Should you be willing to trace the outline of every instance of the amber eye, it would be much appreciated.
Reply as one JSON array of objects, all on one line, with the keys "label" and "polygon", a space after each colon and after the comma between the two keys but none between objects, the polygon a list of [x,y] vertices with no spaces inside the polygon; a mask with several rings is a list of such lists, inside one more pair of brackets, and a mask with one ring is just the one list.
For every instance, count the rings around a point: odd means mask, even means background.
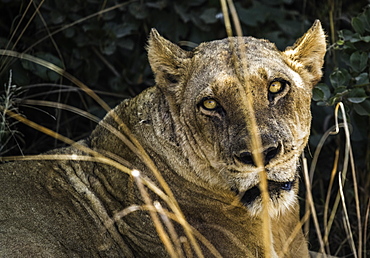
[{"label": "amber eye", "polygon": [[281,92],[284,88],[284,83],[280,81],[274,81],[270,84],[269,88],[269,92],[272,93],[277,93]]},{"label": "amber eye", "polygon": [[205,99],[204,101],[203,99],[202,106],[202,107],[208,110],[213,110],[217,108],[218,106],[218,104],[216,100],[212,99]]}]

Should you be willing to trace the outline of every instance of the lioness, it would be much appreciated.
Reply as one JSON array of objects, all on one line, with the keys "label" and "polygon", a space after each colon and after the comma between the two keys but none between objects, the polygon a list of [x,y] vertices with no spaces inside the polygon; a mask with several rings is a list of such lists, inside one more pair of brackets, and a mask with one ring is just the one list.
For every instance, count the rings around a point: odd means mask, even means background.
[{"label": "lioness", "polygon": [[[262,238],[261,199],[259,187],[260,175],[252,152],[245,96],[251,96],[248,102],[253,108],[262,148],[261,152],[268,181],[269,201],[268,210],[271,221],[273,256],[308,257],[308,247],[301,231],[297,234],[293,232],[299,220],[299,209],[297,199],[299,157],[307,142],[310,129],[310,103],[312,87],[320,80],[326,47],[325,36],[320,23],[316,21],[303,37],[282,53],[271,42],[250,37],[224,39],[201,44],[192,51],[186,51],[163,38],[153,29],[150,35],[148,49],[149,59],[157,84],[130,100],[124,101],[106,116],[87,139],[69,147],[52,151],[33,160],[6,163],[0,167],[0,257],[166,257],[171,250],[162,243],[169,240],[173,250],[172,256],[185,256],[196,255],[232,257],[264,257],[266,251]],[[156,213],[148,202],[156,202],[160,214],[176,220],[171,214],[179,207],[192,229],[184,230],[181,225],[187,224],[180,218],[170,224],[163,228],[170,233],[164,235],[152,224]],[[147,190],[146,185],[160,185],[159,178],[154,176],[155,165],[172,191],[178,206],[165,189]],[[292,234],[292,239],[287,253],[282,254],[282,249]],[[198,250],[189,234],[190,230],[199,245]],[[125,167],[135,171],[132,175],[125,172]]]}]

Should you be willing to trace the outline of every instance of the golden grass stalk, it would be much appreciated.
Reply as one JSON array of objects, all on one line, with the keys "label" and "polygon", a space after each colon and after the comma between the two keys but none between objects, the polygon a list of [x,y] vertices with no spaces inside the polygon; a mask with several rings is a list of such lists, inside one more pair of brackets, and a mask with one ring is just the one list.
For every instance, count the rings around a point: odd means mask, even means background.
[{"label": "golden grass stalk", "polygon": [[164,211],[164,210],[160,202],[156,201],[153,202],[153,203],[161,218],[168,231],[175,248],[176,253],[176,257],[184,257],[184,253],[182,251],[181,243],[177,233],[171,221]]},{"label": "golden grass stalk", "polygon": [[302,158],[303,168],[305,185],[307,190],[306,193],[308,194],[306,195],[308,204],[310,208],[315,228],[317,236],[319,241],[320,247],[320,252],[325,255],[325,251],[324,244],[320,228],[314,203],[311,191],[312,186],[309,179],[308,169],[307,160],[304,156],[303,152],[302,154]]},{"label": "golden grass stalk", "polygon": [[[334,218],[339,204],[339,192],[337,198],[333,206],[329,221],[328,221],[327,217],[331,188],[333,183],[332,181],[335,177],[337,163],[335,160],[333,167],[331,177],[331,181],[330,181],[325,204],[324,213],[324,225],[325,231],[323,240],[326,247],[328,253],[330,253],[329,250],[328,236],[329,236],[332,224],[334,222]],[[334,125],[327,130],[323,135],[320,140],[314,153],[313,159],[312,160],[310,169],[309,174],[310,185],[312,185],[314,174],[319,157],[320,154],[325,142],[329,136],[333,134],[333,132],[336,128],[336,125]],[[307,221],[305,225],[305,232],[309,232],[309,221]],[[310,212],[310,206],[308,200],[306,203],[306,212]],[[341,123],[337,125],[337,126],[342,127],[345,125]],[[311,192],[311,188],[306,190]],[[348,164],[345,159],[345,164]],[[306,197],[307,195],[309,193],[306,193]],[[338,157],[339,159],[339,152]]]},{"label": "golden grass stalk", "polygon": [[228,36],[228,37],[232,37],[233,35],[232,28],[229,16],[229,13],[227,5],[226,0],[220,0],[222,11],[224,17],[225,29]]},{"label": "golden grass stalk", "polygon": [[51,101],[39,100],[25,99],[20,101],[23,105],[24,104],[35,106],[41,106],[48,107],[65,110],[79,115],[88,119],[96,123],[99,123],[101,119],[98,117],[88,112],[70,105],[65,104],[57,102]]},{"label": "golden grass stalk", "polygon": [[14,51],[4,49],[0,49],[0,55],[5,56],[7,56],[17,58],[29,61],[35,63],[51,70],[66,78],[82,89],[86,93],[91,97],[103,108],[108,112],[112,109],[92,90],[79,80],[75,77],[61,68],[54,64],[44,60],[40,58],[35,57],[31,55]]},{"label": "golden grass stalk", "polygon": [[[346,151],[348,151],[353,181],[354,195],[355,199],[356,209],[358,228],[358,243],[357,254],[359,258],[362,258],[362,227],[360,207],[359,196],[358,191],[357,178],[354,159],[351,145],[350,134],[347,121],[346,118],[346,114],[345,109],[343,103],[339,102],[336,106],[335,111],[335,119],[336,127],[335,134],[339,132],[338,113],[340,108],[342,114],[345,134],[346,138]],[[344,178],[347,176],[343,173]],[[346,169],[346,167],[343,168]]]},{"label": "golden grass stalk", "polygon": [[[141,159],[152,172],[171,201],[171,207],[176,215],[180,217],[182,221],[186,221],[184,216],[170,188],[162,176],[149,156],[141,145],[131,133],[128,128],[118,116],[115,112],[111,112],[111,114],[114,119],[126,136],[125,136],[115,128],[106,124],[112,131],[118,132],[116,135]],[[66,78],[82,89],[86,93],[90,96],[101,106],[108,112],[110,108],[96,93],[76,78],[61,68],[47,61],[34,57],[30,55],[8,50],[0,49],[0,55],[10,56],[30,61],[47,68]],[[57,133],[52,131],[16,114],[9,112],[7,112],[10,116],[34,128],[70,145],[74,144],[75,142]],[[202,252],[190,228],[187,223],[183,223],[185,233],[191,244],[196,254],[200,257],[202,257]],[[88,148],[82,146],[83,150],[90,154]]]},{"label": "golden grass stalk", "polygon": [[[13,50],[18,43],[21,38],[31,22],[34,18],[36,14],[37,13],[44,2],[46,0],[42,0],[36,8],[36,10],[32,15],[25,26],[23,26],[23,28],[18,38],[13,45],[12,50]],[[25,10],[22,15],[21,19],[19,21],[6,46],[6,49],[8,49],[9,45],[16,33],[21,24],[33,1],[31,0],[28,4]],[[0,70],[4,70],[3,69],[7,62],[5,59],[3,63],[0,67]]]},{"label": "golden grass stalk", "polygon": [[[352,233],[350,229],[350,223],[347,210],[343,211],[348,215],[344,215],[344,224],[347,235],[350,242],[350,246],[356,257],[362,257],[362,241],[366,242],[365,238],[362,237],[362,228],[360,206],[358,195],[357,179],[350,138],[350,134],[346,117],[345,109],[343,103],[338,103],[335,108],[335,125],[325,132],[320,141],[314,155],[310,172],[310,182],[312,182],[314,173],[318,158],[324,143],[329,135],[334,135],[339,133],[341,126],[344,130],[346,139],[345,144],[342,176],[340,177],[341,183],[341,188],[337,195],[331,210],[330,218],[328,219],[329,204],[331,191],[337,171],[339,160],[339,150],[337,149],[335,153],[335,159],[333,165],[324,207],[324,236],[323,241],[327,251],[330,253],[329,240],[329,235],[340,203],[342,200],[343,209],[346,209],[343,189],[345,181],[343,181],[346,177],[349,163],[350,165],[352,174],[357,218],[358,228],[358,241],[357,250],[353,248],[355,247]],[[307,202],[311,208],[312,206],[310,198],[311,192],[307,190]],[[338,123],[338,115],[339,109],[342,113],[343,123]],[[316,231],[318,230],[315,220],[316,214],[313,215]],[[322,245],[319,236],[320,247]]]},{"label": "golden grass stalk", "polygon": [[369,226],[370,209],[370,199],[368,199],[368,202],[365,216],[364,227],[364,231],[363,240],[364,244],[363,251],[364,249],[364,254],[366,254],[367,250],[367,232],[368,234],[367,230]]},{"label": "golden grass stalk", "polygon": [[[56,30],[43,37],[38,40],[24,51],[25,53],[29,51],[34,47],[39,44],[43,41],[48,39],[56,34],[57,34],[67,29],[76,25],[92,18],[100,16],[103,14],[114,10],[130,4],[139,0],[131,0],[129,1],[124,1],[124,2],[101,10],[97,12],[84,17],[69,24],[67,24]],[[19,27],[33,0],[30,0],[29,4],[28,4],[27,8],[22,17],[22,19],[18,24],[12,36],[14,36]],[[39,6],[37,10],[36,10],[32,16],[34,17],[38,11],[44,1],[44,0],[39,4]],[[28,25],[24,27],[27,29]],[[18,43],[18,39],[16,43]],[[15,48],[16,44],[14,44]],[[19,40],[21,37],[20,35]],[[11,40],[8,41],[11,42]],[[22,32],[21,35],[23,34]]]},{"label": "golden grass stalk", "polygon": [[[273,248],[272,239],[271,224],[270,217],[268,213],[268,207],[270,199],[268,189],[267,175],[264,169],[264,163],[262,153],[263,152],[261,139],[259,135],[253,104],[253,97],[248,87],[244,88],[241,81],[248,81],[246,73],[241,74],[237,73],[239,81],[238,85],[241,98],[241,101],[246,104],[246,110],[244,110],[244,117],[246,117],[249,132],[251,136],[251,146],[253,158],[256,164],[260,177],[260,182],[259,187],[261,192],[262,206],[262,212],[261,216],[262,224],[264,251],[265,249],[265,257],[271,257],[275,252]],[[245,56],[246,51],[242,36],[243,36],[242,30],[236,10],[232,0],[228,0],[228,8],[227,7],[226,0],[220,0],[224,17],[226,31],[230,38],[232,34],[231,24],[228,13],[228,9],[229,7],[234,23],[234,27],[236,28],[238,45],[241,56]],[[241,58],[241,70],[246,71],[247,69],[246,58]],[[230,49],[235,50],[231,52],[236,54],[236,51],[230,43]],[[238,59],[236,56],[233,61],[238,63]],[[238,67],[236,63],[234,67]]]},{"label": "golden grass stalk", "polygon": [[[148,210],[156,230],[169,255],[172,257],[177,257],[174,247],[171,241],[170,240],[168,235],[164,229],[162,223],[161,223],[157,213],[153,210]],[[148,193],[143,185],[143,184],[140,177],[140,172],[137,170],[132,170],[131,174],[134,178],[142,197],[146,205],[151,206],[149,205],[153,205]]]},{"label": "golden grass stalk", "polygon": [[344,215],[344,224],[346,232],[349,236],[350,246],[352,250],[354,257],[356,258],[358,257],[356,251],[356,249],[354,241],[353,236],[349,219],[346,205],[345,201],[345,197],[343,191],[342,179],[342,175],[340,171],[339,174],[339,178],[338,176],[339,182],[339,189],[342,203]]},{"label": "golden grass stalk", "polygon": [[324,243],[326,247],[327,252],[330,253],[329,241],[328,240],[329,235],[328,220],[329,203],[330,201],[331,191],[334,184],[334,181],[337,171],[339,159],[339,149],[336,149],[335,154],[335,159],[334,161],[328,188],[324,208],[324,217],[323,219],[325,232],[324,233]]}]

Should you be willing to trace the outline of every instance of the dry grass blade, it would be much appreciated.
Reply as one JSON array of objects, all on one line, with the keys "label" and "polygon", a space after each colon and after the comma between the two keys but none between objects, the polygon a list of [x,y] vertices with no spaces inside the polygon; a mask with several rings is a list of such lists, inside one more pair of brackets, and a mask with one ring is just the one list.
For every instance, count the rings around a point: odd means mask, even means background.
[{"label": "dry grass blade", "polygon": [[51,33],[46,21],[45,20],[42,14],[39,9],[40,9],[41,5],[44,1],[44,0],[38,5],[40,6],[37,7],[35,2],[33,2],[34,5],[36,9],[35,12],[36,14],[37,12],[38,16],[42,22],[47,33],[55,49],[58,54],[58,56],[61,61],[64,67],[64,62],[62,53],[61,53],[59,48],[56,42]]},{"label": "dry grass blade", "polygon": [[[326,199],[324,211],[324,225],[325,231],[323,240],[326,247],[328,253],[330,253],[328,244],[328,237],[330,233],[332,224],[334,222],[334,218],[338,208],[339,202],[339,192],[335,202],[333,206],[331,214],[329,220],[327,218],[328,208],[330,196],[331,189],[335,175],[337,170],[338,160],[334,162],[334,163]],[[318,144],[316,149],[312,160],[310,169],[309,174],[310,185],[312,185],[314,174],[319,157],[325,142],[329,136],[333,134],[337,127],[344,127],[344,124],[339,124],[333,126],[327,130],[321,138]],[[308,200],[306,203],[306,212],[310,212],[310,206]],[[308,220],[305,225],[305,232],[308,232],[309,224]],[[339,157],[339,153],[336,154],[337,160]],[[345,165],[347,164],[346,159],[343,164]],[[311,188],[306,190],[311,192]]]},{"label": "dry grass blade", "polygon": [[370,199],[368,199],[368,203],[365,216],[364,229],[364,233],[363,238],[364,244],[363,251],[364,249],[364,254],[366,254],[367,250],[367,237],[368,239],[367,233],[369,232],[367,232],[369,225],[370,209]]},{"label": "dry grass blade", "polygon": [[309,178],[307,160],[304,156],[304,154],[302,154],[302,158],[304,177],[305,184],[307,191],[307,201],[311,210],[311,212],[313,219],[316,231],[317,236],[320,244],[320,251],[325,257],[325,251],[324,244],[319,224],[315,207],[311,191],[308,189],[311,189],[311,186]]},{"label": "dry grass blade", "polygon": [[[358,228],[358,244],[357,253],[359,258],[362,258],[362,227],[361,216],[359,196],[358,192],[357,177],[355,169],[355,164],[351,145],[350,134],[347,121],[346,118],[346,114],[345,109],[343,103],[339,102],[336,106],[335,111],[335,117],[336,129],[334,133],[335,134],[339,132],[338,113],[340,108],[342,114],[345,134],[346,138],[346,147],[345,151],[349,153],[348,154],[350,162],[353,181],[354,195],[355,199],[356,209]],[[345,172],[343,172],[343,178],[347,177],[346,176]],[[348,168],[344,165],[344,169]]]},{"label": "dry grass blade", "polygon": [[139,0],[131,0],[126,2],[114,5],[114,6],[104,9],[100,11],[87,16],[80,19],[64,26],[50,33],[46,36],[42,38],[37,41],[24,51],[25,52],[27,52],[43,41],[54,35],[63,31],[78,24],[95,17],[99,16],[103,14],[122,7],[130,4],[130,3],[138,1]]},{"label": "dry grass blade", "polygon": [[[133,212],[141,210],[154,211],[158,213],[162,216],[162,215],[182,225],[187,222],[178,217],[176,214],[172,213],[165,209],[157,209],[154,205],[150,204],[151,205],[132,205],[118,212],[114,216],[114,220],[117,221],[123,217]],[[188,225],[194,236],[201,242],[205,245],[214,257],[218,258],[222,258],[221,254],[218,251],[202,234],[190,225]],[[182,244],[185,253],[185,257],[189,258],[193,257],[193,252],[191,249],[191,245],[188,240],[185,236],[180,236],[179,240]],[[141,178],[143,185],[148,186],[152,191],[152,185],[147,182],[146,178]],[[159,187],[156,189],[160,191]],[[163,198],[164,200],[167,198]]]},{"label": "dry grass blade", "polygon": [[95,116],[88,112],[75,107],[58,102],[39,100],[24,99],[19,102],[19,103],[24,104],[35,106],[40,106],[49,107],[66,110],[79,115],[88,119],[96,123],[100,123],[100,118],[96,116]]},{"label": "dry grass blade", "polygon": [[333,168],[331,174],[329,185],[325,202],[324,211],[324,230],[325,228],[324,237],[324,243],[326,247],[327,252],[330,253],[329,241],[328,240],[329,236],[328,219],[329,203],[330,201],[331,191],[334,184],[334,181],[337,171],[339,159],[339,149],[336,149],[335,154],[335,159],[333,164]]},{"label": "dry grass blade", "polygon": [[224,19],[226,32],[229,38],[233,36],[232,28],[229,16],[228,8],[227,5],[226,0],[220,0],[222,11]]},{"label": "dry grass blade", "polygon": [[[337,194],[333,205],[331,209],[331,213],[329,219],[328,218],[330,195],[333,184],[337,171],[339,160],[339,150],[337,149],[335,153],[335,159],[334,161],[324,208],[324,224],[325,232],[323,241],[327,251],[330,252],[329,243],[329,235],[333,224],[335,220],[335,216],[339,207],[340,203],[342,199],[343,208],[345,213],[344,221],[345,229],[350,240],[350,246],[355,256],[362,257],[362,242],[364,238],[362,236],[361,215],[360,210],[360,204],[358,196],[358,192],[357,179],[354,162],[350,139],[350,135],[347,121],[346,120],[346,114],[342,103],[338,103],[335,109],[335,125],[325,132],[320,141],[314,155],[310,172],[310,182],[312,182],[314,173],[318,158],[324,143],[330,134],[331,135],[338,134],[341,127],[344,129],[346,139],[345,144],[343,166],[343,171],[340,179],[341,181],[346,178],[348,165],[350,164],[352,173],[357,218],[358,228],[358,245],[356,251],[347,211],[344,201],[344,195],[343,191],[344,183],[340,185],[341,189]],[[312,211],[312,206],[310,197],[311,195],[310,191],[307,191],[307,200]],[[338,123],[338,113],[341,109],[343,119],[343,123]],[[317,232],[318,228],[315,221],[316,214],[313,214],[316,230]],[[322,245],[321,240],[319,235],[320,246]]]},{"label": "dry grass blade", "polygon": [[154,201],[154,206],[158,212],[164,224],[168,230],[169,234],[174,245],[176,250],[176,253],[177,257],[184,257],[184,253],[182,252],[181,243],[177,233],[171,221],[165,213],[163,208],[159,201]]},{"label": "dry grass blade", "polygon": [[[161,223],[157,213],[153,210],[148,210],[156,230],[169,255],[172,257],[177,257],[174,247],[168,236],[168,235],[164,229],[162,223]],[[149,195],[144,186],[141,180],[140,176],[140,172],[138,170],[134,170],[130,173],[134,178],[142,197],[146,205],[151,206],[149,205],[153,205]]]},{"label": "dry grass blade", "polygon": [[63,69],[54,64],[39,58],[35,57],[31,55],[3,49],[0,49],[0,55],[13,57],[29,61],[35,63],[51,70],[66,78],[72,82],[83,90],[91,97],[103,108],[108,112],[112,109],[92,90],[79,80],[75,77],[70,74]]},{"label": "dry grass blade", "polygon": [[[275,253],[272,242],[273,242],[272,237],[270,215],[269,217],[268,208],[270,197],[268,191],[267,175],[264,169],[264,163],[262,155],[262,144],[261,139],[259,136],[258,129],[253,104],[254,100],[249,88],[248,87],[244,88],[241,81],[248,81],[247,75],[236,73],[239,80],[238,86],[242,102],[246,104],[246,110],[244,110],[244,116],[248,122],[248,131],[251,136],[251,146],[253,158],[255,162],[260,175],[260,182],[259,187],[261,192],[262,206],[262,213],[261,217],[262,221],[263,239],[264,248],[266,257],[272,257]],[[234,21],[234,25],[238,34],[237,36],[238,45],[241,56],[245,56],[246,51],[242,36],[242,31],[236,10],[232,1],[233,0],[228,0],[228,4]],[[225,0],[221,0],[222,9],[225,22],[225,26],[229,37],[232,36],[232,32],[231,25],[228,14],[228,9]],[[242,72],[247,70],[246,58],[241,58],[241,62]],[[230,46],[232,53],[236,54],[237,49],[233,49],[233,45],[231,43]],[[238,63],[239,59],[236,56],[233,61]],[[235,63],[235,67],[239,66]]]},{"label": "dry grass blade", "polygon": [[[114,111],[111,114],[118,124],[120,129],[126,134],[133,144],[135,148],[130,148],[145,164],[152,172],[156,178],[166,194],[168,195],[169,199],[169,204],[174,213],[179,217],[181,221],[186,221],[186,220],[176,200],[172,191],[160,172],[145,150],[132,134],[128,128],[117,115]],[[183,223],[185,233],[198,257],[203,257],[203,255],[199,245],[194,237],[191,229],[187,223]]]},{"label": "dry grass blade", "polygon": [[236,35],[242,38],[243,34],[241,26],[235,6],[232,0],[226,0],[229,2],[227,2],[231,13],[232,15],[234,26],[236,31]]},{"label": "dry grass blade", "polygon": [[339,178],[338,176],[339,182],[339,187],[341,199],[343,207],[344,217],[344,223],[346,231],[349,236],[350,245],[353,252],[354,257],[357,258],[358,256],[357,254],[355,245],[352,232],[350,223],[347,209],[345,201],[345,197],[343,191],[342,179],[342,175],[340,171],[339,174]]},{"label": "dry grass blade", "polygon": [[[27,23],[23,28],[19,36],[13,45],[12,50],[13,50],[18,43],[19,41],[22,37],[24,33],[29,26],[32,21],[38,12],[45,0],[42,0],[38,6],[37,5],[36,10],[32,15],[30,19],[29,19]],[[7,44],[6,49],[8,49],[9,45],[19,28],[22,22],[32,3],[34,3],[33,0],[30,0],[30,1],[20,20],[11,36],[11,37]],[[2,71],[7,62],[5,59],[2,63],[2,64],[0,67],[0,71]]]},{"label": "dry grass blade", "polygon": [[[171,200],[173,210],[175,214],[185,220],[184,216],[170,188],[145,150],[132,134],[128,128],[118,116],[115,112],[111,112],[111,115],[119,126],[119,129],[123,131],[126,136],[122,135],[119,131],[119,137],[146,165],[152,172],[158,181],[159,183]],[[22,54],[14,51],[4,50],[0,50],[0,55],[4,55],[18,58],[30,61],[47,68],[57,73],[66,78],[79,87],[95,100],[95,101],[107,111],[110,111],[110,107],[92,90],[76,78],[61,68],[51,63],[27,54]],[[26,119],[26,123],[37,130],[41,129],[41,131],[46,133],[51,136],[59,139],[69,144],[75,143],[69,139],[58,134],[46,128],[38,127],[38,125]],[[190,228],[185,227],[184,230],[197,255],[201,258],[202,252],[196,240],[192,234]],[[118,130],[108,125],[104,125],[109,127],[114,131]],[[22,122],[22,118],[18,119]]]}]

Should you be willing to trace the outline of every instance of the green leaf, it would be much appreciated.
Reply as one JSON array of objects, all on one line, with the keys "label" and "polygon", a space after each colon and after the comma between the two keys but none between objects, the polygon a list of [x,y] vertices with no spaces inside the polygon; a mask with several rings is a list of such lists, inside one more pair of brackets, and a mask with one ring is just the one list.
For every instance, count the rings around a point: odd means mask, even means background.
[{"label": "green leaf", "polygon": [[361,37],[362,41],[367,42],[365,43],[369,43],[370,41],[370,36],[363,36],[365,37]]},{"label": "green leaf", "polygon": [[351,90],[350,89],[347,100],[352,103],[356,103],[356,104],[364,102],[367,98],[366,92],[365,92],[364,88],[355,88]]},{"label": "green leaf", "polygon": [[352,69],[356,72],[361,72],[366,68],[368,59],[368,54],[364,52],[357,51],[353,53],[352,53],[350,57],[350,64]]},{"label": "green leaf", "polygon": [[132,15],[137,19],[143,19],[147,18],[147,17],[149,13],[146,5],[142,3],[136,2],[133,3],[129,5],[129,10]]},{"label": "green leaf", "polygon": [[350,41],[353,37],[354,33],[352,31],[348,30],[342,30],[338,32],[338,34],[339,38],[345,41]]},{"label": "green leaf", "polygon": [[370,30],[370,26],[367,15],[366,11],[362,13],[357,17],[361,20],[361,21],[365,31],[363,32],[368,31]]},{"label": "green leaf", "polygon": [[119,39],[117,42],[117,46],[118,46],[125,49],[132,50],[133,50],[135,45],[134,41],[130,39],[125,38],[123,39]]},{"label": "green leaf", "polygon": [[101,49],[102,53],[106,54],[104,55],[109,55],[113,54],[116,50],[116,42],[114,41],[105,41],[102,46]]},{"label": "green leaf", "polygon": [[191,19],[191,15],[189,14],[187,10],[188,8],[183,5],[184,4],[174,3],[174,8],[176,12],[181,18],[184,23],[186,23]]},{"label": "green leaf", "polygon": [[161,0],[154,2],[150,2],[146,3],[147,6],[151,8],[159,9],[160,10],[164,9],[168,4],[169,3],[165,0]]},{"label": "green leaf", "polygon": [[362,41],[362,36],[360,34],[356,33],[354,35],[353,33],[351,40],[350,38],[349,42],[354,43]]},{"label": "green leaf", "polygon": [[198,6],[204,3],[206,1],[204,0],[191,0],[193,1],[189,1],[186,3],[190,6]]},{"label": "green leaf", "polygon": [[366,19],[366,23],[365,30],[369,32],[370,30],[370,8],[367,8],[364,13],[364,18]]},{"label": "green leaf", "polygon": [[117,38],[121,38],[126,36],[132,34],[132,32],[136,30],[137,28],[136,24],[132,23],[125,23],[123,24],[114,24],[112,28],[111,29],[114,34],[116,37]]},{"label": "green leaf", "polygon": [[75,34],[76,31],[74,27],[69,27],[71,28],[66,28],[68,29],[63,30],[63,34],[64,34],[66,38],[73,38]]},{"label": "green leaf", "polygon": [[355,77],[356,83],[356,85],[361,85],[370,83],[369,82],[369,74],[365,72],[366,73],[361,73],[359,76]]},{"label": "green leaf", "polygon": [[65,17],[66,19],[65,15],[64,15],[56,10],[52,10],[54,11],[51,11],[52,22],[55,24],[59,24],[65,21]]},{"label": "green leaf", "polygon": [[330,96],[331,95],[329,87],[325,84],[318,84],[313,90],[313,100],[316,101],[326,101]]},{"label": "green leaf", "polygon": [[359,104],[354,105],[354,110],[355,110],[357,114],[365,116],[369,116],[370,114],[370,100],[365,100],[365,101]]},{"label": "green leaf", "polygon": [[357,33],[362,34],[365,32],[365,27],[362,20],[360,18],[356,17],[352,18],[352,23],[351,21],[352,26]]},{"label": "green leaf", "polygon": [[207,24],[211,24],[217,22],[216,13],[217,15],[217,9],[215,8],[208,8],[210,9],[206,9],[200,16],[201,19]]},{"label": "green leaf", "polygon": [[[30,71],[41,78],[46,81],[57,81],[60,77],[60,75],[46,67],[24,60],[22,60],[22,65],[25,69]],[[60,59],[53,55],[49,53],[41,52],[35,54],[35,56],[41,59],[49,62],[59,67],[62,67],[62,63]]]},{"label": "green leaf", "polygon": [[341,70],[337,69],[331,74],[330,75],[330,79],[331,85],[335,88],[345,85],[348,85],[349,83],[350,78],[351,80],[351,75],[349,74],[347,70]]},{"label": "green leaf", "polygon": [[335,97],[340,97],[348,92],[348,90],[346,86],[340,86],[336,88],[335,87],[334,94],[337,96]]},{"label": "green leaf", "polygon": [[106,12],[102,14],[102,18],[106,21],[109,21],[115,18],[116,14],[116,13],[113,9],[113,11]]},{"label": "green leaf", "polygon": [[324,92],[319,88],[315,87],[313,90],[312,100],[313,99],[315,101],[320,101],[324,99]]},{"label": "green leaf", "polygon": [[243,6],[239,3],[235,3],[235,7],[237,11],[239,18],[241,22],[248,26],[257,26],[258,23],[262,23],[265,22],[270,13],[268,9],[265,5],[259,3],[259,2],[255,1],[253,4],[252,8],[247,9],[242,7]]}]

